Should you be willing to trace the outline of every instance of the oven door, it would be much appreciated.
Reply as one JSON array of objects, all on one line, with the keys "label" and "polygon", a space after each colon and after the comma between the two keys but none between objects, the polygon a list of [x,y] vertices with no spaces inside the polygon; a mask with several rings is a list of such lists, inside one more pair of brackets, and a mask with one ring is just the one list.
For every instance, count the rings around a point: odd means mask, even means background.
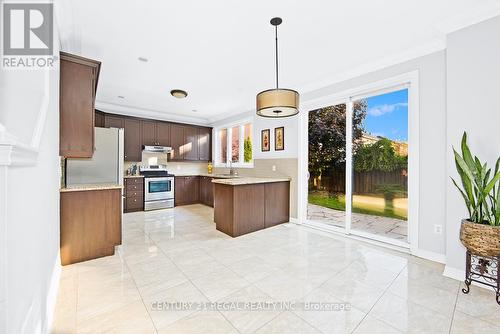
[{"label": "oven door", "polygon": [[145,178],[145,201],[150,201],[170,199],[174,198],[174,177],[156,177],[154,178]]}]

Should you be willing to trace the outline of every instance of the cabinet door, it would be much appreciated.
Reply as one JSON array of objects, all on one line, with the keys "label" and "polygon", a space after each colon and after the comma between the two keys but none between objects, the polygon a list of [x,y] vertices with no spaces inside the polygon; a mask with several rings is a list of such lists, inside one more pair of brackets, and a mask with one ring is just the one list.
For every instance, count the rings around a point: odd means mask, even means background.
[{"label": "cabinet door", "polygon": [[88,158],[92,157],[94,149],[94,113],[93,104],[95,81],[95,70],[91,67],[62,58],[60,64],[60,156],[75,158]]},{"label": "cabinet door", "polygon": [[141,121],[134,119],[125,119],[124,122],[124,159],[126,161],[140,162],[142,159],[142,149],[141,144],[142,140],[141,131]]},{"label": "cabinet door", "polygon": [[199,178],[199,201],[203,204],[207,204],[207,190],[206,183],[207,177],[203,176]]},{"label": "cabinet door", "polygon": [[187,194],[187,203],[189,204],[198,203],[199,201],[199,177],[195,176],[187,176],[189,177],[185,177],[185,190]]},{"label": "cabinet door", "polygon": [[108,128],[112,128],[110,127],[117,128],[124,128],[124,117],[112,115],[105,114],[105,127]]},{"label": "cabinet door", "polygon": [[204,204],[213,207],[213,186],[212,182],[213,178],[204,176],[202,177],[201,177],[199,182],[200,192],[199,191],[200,195],[199,201]]},{"label": "cabinet door", "polygon": [[171,124],[171,143],[172,151],[170,156],[171,160],[182,160],[183,158],[183,153],[184,149],[183,146],[185,142],[184,139],[184,126],[179,125],[175,124]]},{"label": "cabinet door", "polygon": [[97,127],[105,127],[105,114],[102,112],[96,110],[95,113],[95,122],[94,126]]},{"label": "cabinet door", "polygon": [[160,146],[171,146],[171,127],[170,123],[162,122],[156,122],[156,133],[157,141]]},{"label": "cabinet door", "polygon": [[208,206],[213,207],[214,207],[214,185],[212,182],[213,178],[210,178],[209,176],[206,187],[207,189],[207,201],[206,201]]},{"label": "cabinet door", "polygon": [[211,147],[211,129],[209,128],[199,128],[198,131],[198,138],[199,160],[204,161],[210,161],[211,159],[210,149]]},{"label": "cabinet door", "polygon": [[186,126],[185,129],[184,135],[185,139],[184,140],[185,144],[183,148],[183,156],[184,160],[198,160],[198,128],[189,126]]},{"label": "cabinet door", "polygon": [[156,132],[156,122],[154,121],[149,121],[143,120],[142,122],[141,120],[142,126],[142,145],[147,145],[152,146],[157,145]]},{"label": "cabinet door", "polygon": [[174,184],[175,193],[174,191],[175,197],[175,206],[182,205],[186,203],[185,179],[185,178],[186,177],[175,177],[175,186]]}]

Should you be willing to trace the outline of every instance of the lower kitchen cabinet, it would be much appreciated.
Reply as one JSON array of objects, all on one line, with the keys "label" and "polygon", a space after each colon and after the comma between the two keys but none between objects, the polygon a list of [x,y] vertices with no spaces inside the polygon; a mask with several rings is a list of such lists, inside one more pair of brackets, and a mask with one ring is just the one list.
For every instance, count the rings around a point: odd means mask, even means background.
[{"label": "lower kitchen cabinet", "polygon": [[125,204],[124,211],[125,213],[139,211],[144,211],[144,179],[141,177],[132,177],[130,178],[125,178],[124,187]]},{"label": "lower kitchen cabinet", "polygon": [[203,204],[212,207],[214,206],[214,189],[212,181],[214,179],[213,177],[201,176],[200,178],[200,182],[199,201]]},{"label": "lower kitchen cabinet", "polygon": [[196,176],[175,176],[175,205],[178,206],[183,205],[194,204],[199,203],[200,198],[199,195],[200,177]]},{"label": "lower kitchen cabinet", "polygon": [[121,244],[121,232],[122,202],[121,189],[103,189],[101,190],[86,190],[61,192],[60,197],[60,248],[61,264],[66,265],[106,256],[113,255],[115,250],[115,246]]}]

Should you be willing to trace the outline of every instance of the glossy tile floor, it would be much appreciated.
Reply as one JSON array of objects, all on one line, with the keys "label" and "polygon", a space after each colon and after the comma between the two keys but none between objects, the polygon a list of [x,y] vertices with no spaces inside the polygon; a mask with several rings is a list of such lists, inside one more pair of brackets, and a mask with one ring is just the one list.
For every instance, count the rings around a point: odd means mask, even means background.
[{"label": "glossy tile floor", "polygon": [[378,248],[359,242],[329,235],[298,225],[286,224],[233,239],[215,230],[212,208],[194,205],[161,211],[126,214],[124,218],[123,243],[116,255],[65,267],[62,273],[53,329],[53,333],[326,333],[483,333],[500,333],[500,307],[495,302],[491,291],[472,286],[470,295],[460,293],[460,282],[443,277],[441,265],[399,253]]}]

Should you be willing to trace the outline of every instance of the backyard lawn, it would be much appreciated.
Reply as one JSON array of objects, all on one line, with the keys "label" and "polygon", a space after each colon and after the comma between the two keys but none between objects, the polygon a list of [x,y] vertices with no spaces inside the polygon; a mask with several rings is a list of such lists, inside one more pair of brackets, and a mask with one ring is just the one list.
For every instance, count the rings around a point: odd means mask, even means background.
[{"label": "backyard lawn", "polygon": [[[353,212],[399,219],[406,220],[407,218],[407,198],[396,198],[392,201],[392,205],[386,206],[384,199],[381,195],[374,195],[367,194],[363,195],[353,195]],[[309,203],[336,210],[345,211],[345,195],[331,196],[327,193],[321,192],[310,192],[308,197],[309,199]]]}]

